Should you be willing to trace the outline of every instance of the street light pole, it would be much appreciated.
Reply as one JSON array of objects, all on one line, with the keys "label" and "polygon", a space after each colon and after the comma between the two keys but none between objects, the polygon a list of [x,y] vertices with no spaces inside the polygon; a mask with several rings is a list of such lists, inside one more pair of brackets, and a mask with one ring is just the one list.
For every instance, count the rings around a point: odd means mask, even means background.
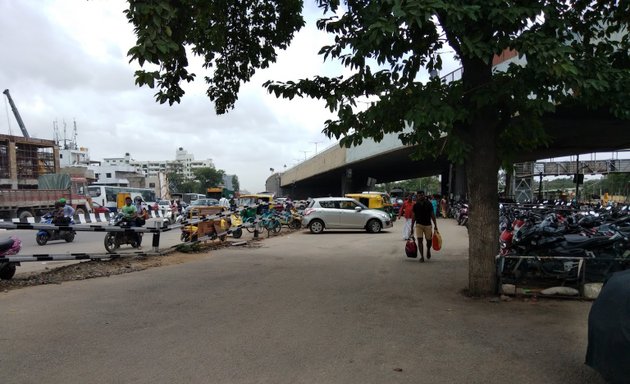
[{"label": "street light pole", "polygon": [[310,143],[316,144],[315,145],[315,154],[319,153],[318,152],[317,150],[317,146],[319,143],[323,143],[320,141],[315,141]]}]

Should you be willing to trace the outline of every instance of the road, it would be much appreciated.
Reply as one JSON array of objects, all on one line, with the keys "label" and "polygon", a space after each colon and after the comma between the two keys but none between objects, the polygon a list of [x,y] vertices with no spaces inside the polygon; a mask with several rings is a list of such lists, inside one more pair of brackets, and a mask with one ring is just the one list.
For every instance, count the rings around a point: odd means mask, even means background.
[{"label": "road", "polygon": [[3,384],[40,382],[53,383],[409,383],[573,383],[604,383],[596,373],[583,364],[590,302],[553,300],[496,302],[462,296],[467,277],[467,232],[449,220],[438,220],[444,241],[443,249],[425,264],[405,257],[400,232],[402,222],[379,234],[341,231],[312,235],[305,231],[263,240],[258,248],[229,247],[199,255],[193,261],[121,275],[0,292],[0,369]]},{"label": "road", "polygon": [[[85,252],[92,253],[105,253],[104,242],[105,232],[78,231],[74,241],[72,243],[68,243],[63,240],[51,241],[44,246],[38,245],[35,240],[37,230],[10,230],[0,232],[0,238],[4,238],[10,236],[17,236],[22,242],[22,248],[19,255],[50,254],[61,254]],[[17,268],[16,275],[31,273],[69,264],[80,262],[81,261],[35,261],[31,262],[24,262]],[[180,238],[181,231],[178,228],[160,233],[160,250],[166,249],[181,243]],[[145,233],[143,239],[143,250],[151,250],[153,234]],[[126,245],[120,248],[120,252],[131,251],[135,250],[128,245]],[[243,231],[243,239],[247,239],[253,236],[246,231]],[[147,222],[147,226],[151,225],[151,219]]]}]

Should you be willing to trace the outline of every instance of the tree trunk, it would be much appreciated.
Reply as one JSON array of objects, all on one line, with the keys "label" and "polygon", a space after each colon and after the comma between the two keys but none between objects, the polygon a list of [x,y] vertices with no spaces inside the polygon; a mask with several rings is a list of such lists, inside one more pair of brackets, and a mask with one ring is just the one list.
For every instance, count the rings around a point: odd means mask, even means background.
[{"label": "tree trunk", "polygon": [[498,252],[498,242],[499,238],[498,227],[498,188],[497,177],[499,165],[496,148],[496,132],[491,122],[476,121],[472,127],[472,150],[466,162],[467,181],[469,200],[469,220],[468,224],[469,238],[469,293],[474,296],[482,296],[494,294],[496,289],[496,276],[495,257]]},{"label": "tree trunk", "polygon": [[471,113],[469,123],[465,128],[466,140],[472,147],[466,158],[466,168],[469,202],[469,219],[468,223],[469,237],[469,293],[474,296],[494,295],[496,286],[496,276],[495,257],[498,252],[498,182],[497,177],[499,166],[497,150],[499,114],[498,106],[488,103],[487,85],[492,83],[492,59],[484,60],[474,57],[462,57],[464,94],[463,103]]}]

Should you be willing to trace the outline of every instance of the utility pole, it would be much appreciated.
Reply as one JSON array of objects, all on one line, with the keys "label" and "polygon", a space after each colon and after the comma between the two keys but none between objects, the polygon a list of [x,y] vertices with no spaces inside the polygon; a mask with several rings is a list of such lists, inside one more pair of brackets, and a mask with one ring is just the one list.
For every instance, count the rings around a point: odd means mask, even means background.
[{"label": "utility pole", "polygon": [[308,151],[302,150],[301,152],[305,153],[304,154],[304,162],[306,159],[306,154],[311,151]]}]

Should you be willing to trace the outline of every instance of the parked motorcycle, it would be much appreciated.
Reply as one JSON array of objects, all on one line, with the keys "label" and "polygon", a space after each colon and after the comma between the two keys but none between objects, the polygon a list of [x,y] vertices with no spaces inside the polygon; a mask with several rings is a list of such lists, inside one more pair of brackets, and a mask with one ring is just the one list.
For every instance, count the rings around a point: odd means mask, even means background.
[{"label": "parked motorcycle", "polygon": [[[59,240],[64,240],[67,242],[72,242],[76,236],[76,232],[72,229],[40,229],[36,235],[36,240],[37,244],[41,246],[45,245],[48,241]],[[46,224],[53,224],[53,216],[50,212],[41,217],[42,219],[41,223]],[[71,225],[75,224],[73,219],[69,218],[68,224]]]},{"label": "parked motorcycle", "polygon": [[[143,233],[142,232],[128,231],[118,231],[114,232],[108,232],[104,239],[104,245],[107,252],[112,253],[122,245],[128,244],[135,248],[139,248],[141,245]],[[125,218],[124,214],[119,213],[110,221],[110,225],[117,226],[123,228],[130,228],[135,226],[135,221]]]},{"label": "parked motorcycle", "polygon": [[[0,257],[4,257],[12,255],[16,255],[21,249],[21,241],[17,237],[11,236],[9,239],[0,240]],[[5,280],[10,280],[14,275],[16,271],[16,266],[19,265],[19,262],[0,262],[0,279]]]},{"label": "parked motorcycle", "polygon": [[458,225],[467,226],[468,220],[468,204],[464,203],[461,207],[457,218]]}]

